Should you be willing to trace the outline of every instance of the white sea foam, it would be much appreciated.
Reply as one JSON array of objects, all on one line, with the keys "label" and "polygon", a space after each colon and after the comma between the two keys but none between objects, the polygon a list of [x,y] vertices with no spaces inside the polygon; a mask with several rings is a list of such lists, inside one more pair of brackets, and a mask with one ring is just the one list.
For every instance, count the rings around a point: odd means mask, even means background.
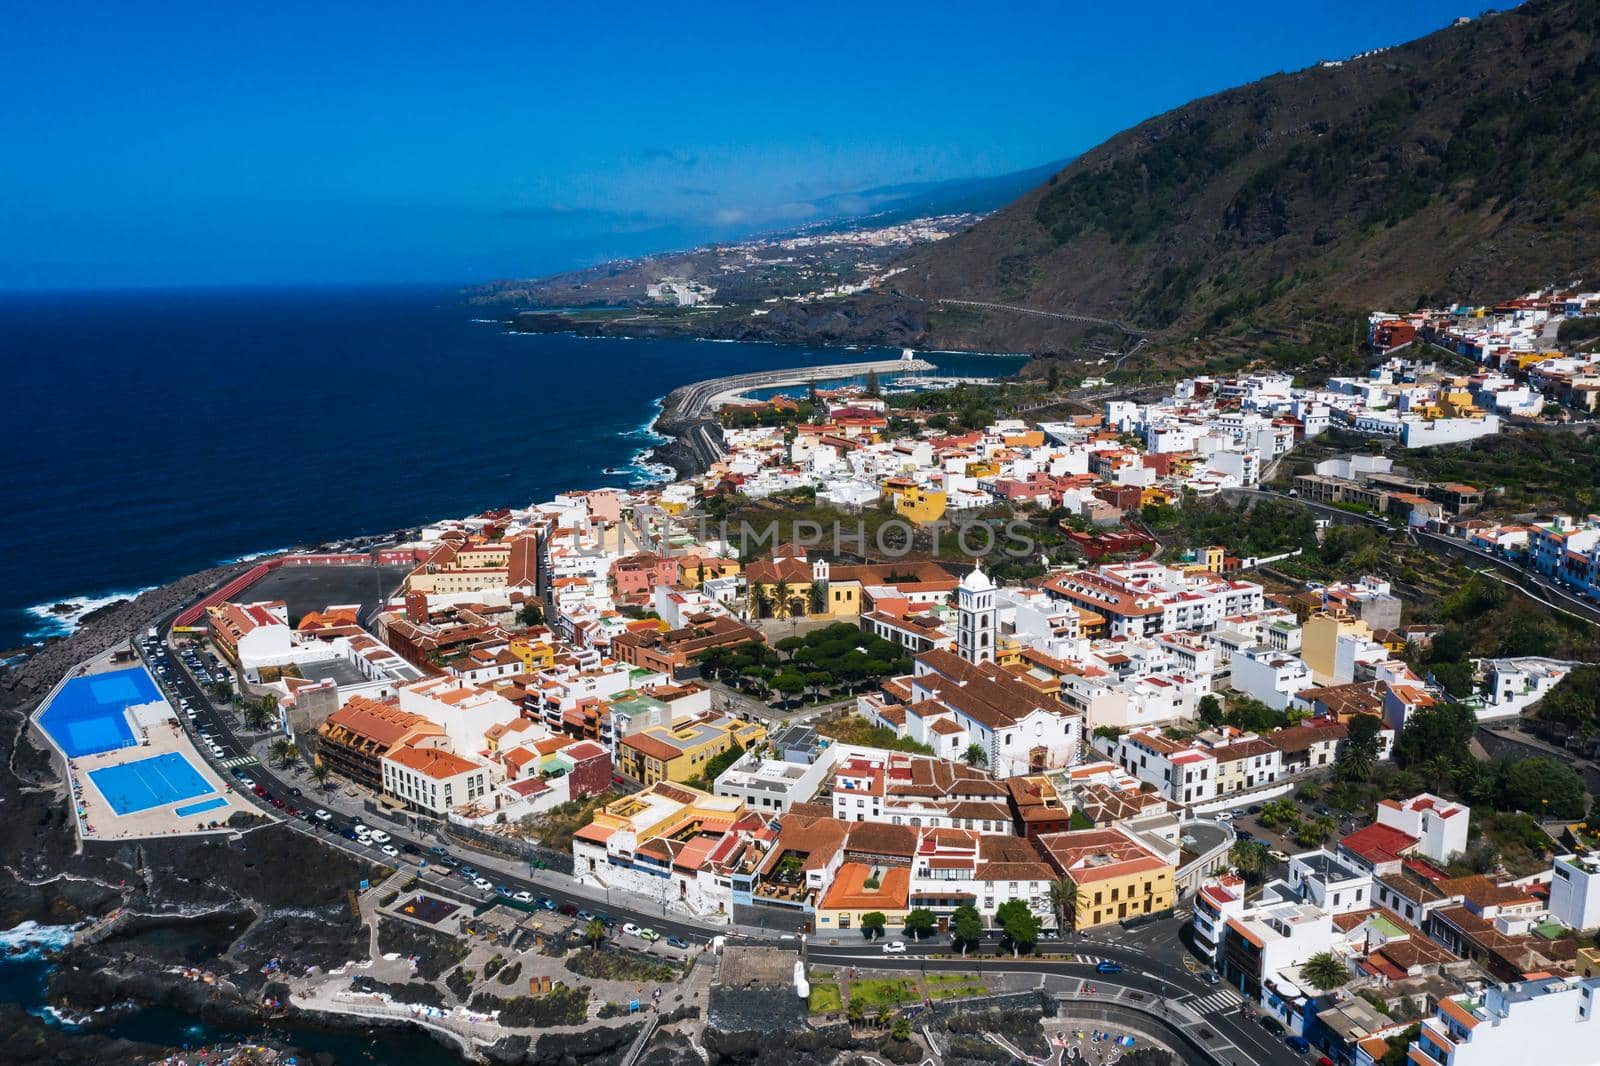
[{"label": "white sea foam", "polygon": [[63,949],[70,946],[77,927],[72,925],[48,925],[28,920],[12,928],[0,932],[0,957],[15,959],[40,959],[44,952]]},{"label": "white sea foam", "polygon": [[[119,591],[91,596],[75,596],[36,605],[26,609],[26,613],[39,621],[24,634],[25,639],[33,641],[55,636],[67,636],[74,632],[88,614],[122,600],[132,599],[159,586],[148,586],[129,591]],[[57,611],[58,604],[64,608]]]}]

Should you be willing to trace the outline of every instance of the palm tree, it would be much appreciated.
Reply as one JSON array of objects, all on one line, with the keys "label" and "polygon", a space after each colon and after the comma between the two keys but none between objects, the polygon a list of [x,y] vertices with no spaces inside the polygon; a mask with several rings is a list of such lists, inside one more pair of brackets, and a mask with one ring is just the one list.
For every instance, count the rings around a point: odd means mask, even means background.
[{"label": "palm tree", "polygon": [[313,779],[320,788],[326,790],[332,774],[331,768],[319,760],[312,765],[310,772]]},{"label": "palm tree", "polygon": [[852,996],[847,1008],[847,1017],[852,1027],[857,1026],[864,1020],[865,1011],[861,1003]]},{"label": "palm tree", "polygon": [[596,916],[588,922],[585,933],[585,938],[591,942],[591,951],[597,951],[599,943],[604,939],[607,931],[605,924]]},{"label": "palm tree", "polygon": [[1263,847],[1254,841],[1237,840],[1229,850],[1229,859],[1238,871],[1248,880],[1254,875],[1259,874],[1263,866]]},{"label": "palm tree", "polygon": [[255,731],[261,731],[275,717],[275,700],[271,705],[266,699],[259,701],[245,701],[242,710],[242,716],[247,727]]},{"label": "palm tree", "polygon": [[1067,877],[1053,881],[1050,887],[1051,904],[1056,916],[1058,931],[1065,931],[1071,925],[1075,927],[1076,913],[1080,897],[1079,887]]},{"label": "palm tree", "polygon": [[772,597],[774,617],[778,617],[780,612],[787,611],[790,599],[788,582],[781,578],[773,584]]},{"label": "palm tree", "polygon": [[988,762],[988,757],[983,747],[978,743],[974,742],[968,746],[964,754],[964,760],[968,766],[973,767],[986,766]]},{"label": "palm tree", "polygon": [[1300,971],[1307,981],[1321,991],[1328,991],[1341,986],[1350,980],[1350,973],[1345,964],[1330,952],[1323,952],[1311,956],[1302,964]]},{"label": "palm tree", "polygon": [[270,749],[271,757],[279,762],[281,767],[286,768],[299,758],[298,748],[293,742],[287,739],[279,739],[272,742]]}]

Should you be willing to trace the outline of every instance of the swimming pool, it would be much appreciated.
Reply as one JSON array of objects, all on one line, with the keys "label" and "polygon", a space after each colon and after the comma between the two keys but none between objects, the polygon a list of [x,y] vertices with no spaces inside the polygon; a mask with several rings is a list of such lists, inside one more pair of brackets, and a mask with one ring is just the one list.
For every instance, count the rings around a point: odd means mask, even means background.
[{"label": "swimming pool", "polygon": [[180,753],[167,753],[129,763],[90,771],[88,776],[117,815],[121,816],[213,793],[214,789]]},{"label": "swimming pool", "polygon": [[174,813],[178,816],[185,817],[229,805],[226,797],[217,797],[212,799],[203,801],[177,808]]},{"label": "swimming pool", "polygon": [[38,721],[70,759],[117,749],[135,743],[135,736],[124,712],[127,707],[160,701],[162,697],[150,675],[141,666],[71,679],[58,692]]}]

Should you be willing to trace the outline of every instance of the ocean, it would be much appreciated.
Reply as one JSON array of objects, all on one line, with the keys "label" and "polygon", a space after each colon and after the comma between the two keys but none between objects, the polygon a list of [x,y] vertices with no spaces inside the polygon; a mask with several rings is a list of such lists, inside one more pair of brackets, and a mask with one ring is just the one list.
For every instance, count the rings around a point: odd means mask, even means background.
[{"label": "ocean", "polygon": [[[899,351],[674,340],[595,339],[509,333],[486,309],[467,306],[450,289],[396,288],[173,290],[0,295],[0,348],[10,400],[0,435],[9,476],[0,526],[0,650],[67,632],[85,611],[211,565],[295,546],[374,534],[505,505],[527,505],[563,490],[636,484],[661,476],[640,463],[661,398],[678,384],[750,370],[895,357]],[[1018,357],[927,354],[943,374],[969,376],[1010,373]],[[49,609],[64,602],[76,608],[64,616]]]}]

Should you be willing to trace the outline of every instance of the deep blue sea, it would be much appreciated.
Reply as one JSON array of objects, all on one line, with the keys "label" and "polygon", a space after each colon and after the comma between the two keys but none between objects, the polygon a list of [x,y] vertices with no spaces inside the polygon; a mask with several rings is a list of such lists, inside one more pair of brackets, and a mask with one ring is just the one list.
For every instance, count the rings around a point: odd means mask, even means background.
[{"label": "deep blue sea", "polygon": [[[491,315],[438,288],[338,288],[0,294],[0,348],[8,401],[0,432],[7,482],[0,513],[0,650],[67,630],[71,623],[44,610],[64,601],[88,608],[219,562],[289,547],[390,530],[503,505],[526,505],[566,489],[633,484],[650,473],[632,462],[647,445],[659,398],[681,383],[748,370],[893,357],[898,352],[678,340],[606,340],[508,333]],[[965,376],[1009,373],[1020,361],[1013,357],[934,354],[941,372]]]}]

